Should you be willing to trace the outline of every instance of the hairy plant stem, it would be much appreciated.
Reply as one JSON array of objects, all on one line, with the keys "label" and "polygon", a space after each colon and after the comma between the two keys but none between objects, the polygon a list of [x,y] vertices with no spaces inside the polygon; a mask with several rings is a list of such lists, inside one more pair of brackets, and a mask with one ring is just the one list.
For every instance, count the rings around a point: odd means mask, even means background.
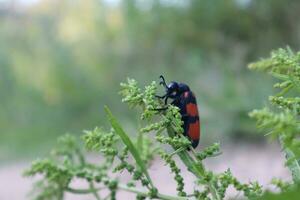
[{"label": "hairy plant stem", "polygon": [[[86,189],[77,189],[68,187],[67,189],[66,187],[66,191],[71,193],[78,194],[83,194],[96,193],[105,188],[98,188],[90,189],[92,188]],[[127,186],[122,184],[118,184],[117,189],[125,191],[130,192],[141,195],[146,196],[147,196],[150,194],[146,191],[144,191],[136,188],[130,187]],[[186,197],[177,197],[163,194],[159,193],[158,193],[156,197],[162,200],[188,200],[188,198]]]}]

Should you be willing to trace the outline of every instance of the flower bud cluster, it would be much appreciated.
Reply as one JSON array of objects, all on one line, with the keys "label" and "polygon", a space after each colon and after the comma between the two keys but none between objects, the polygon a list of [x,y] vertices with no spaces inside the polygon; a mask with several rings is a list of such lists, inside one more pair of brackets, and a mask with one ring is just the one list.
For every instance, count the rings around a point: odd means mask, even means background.
[{"label": "flower bud cluster", "polygon": [[90,131],[84,131],[85,133],[85,135],[83,135],[83,140],[85,141],[85,145],[86,149],[91,150],[99,151],[103,153],[104,155],[115,156],[117,153],[118,152],[114,145],[118,139],[117,135],[111,130],[110,132],[106,132],[101,129],[97,127],[94,130]]},{"label": "flower bud cluster", "polygon": [[168,123],[168,121],[164,120],[150,124],[145,127],[144,127],[139,130],[144,133],[153,131],[160,132],[165,129]]},{"label": "flower bud cluster", "polygon": [[228,169],[223,173],[219,175],[220,187],[218,188],[218,192],[221,197],[224,198],[225,196],[226,189],[227,189],[229,185],[233,185],[238,191],[243,191],[245,196],[251,199],[252,198],[256,198],[262,194],[262,187],[256,182],[251,182],[248,184],[243,184],[238,181],[237,178],[233,177],[233,176],[230,170]]},{"label": "flower bud cluster", "polygon": [[137,169],[133,171],[133,174],[132,179],[135,181],[140,181],[143,186],[149,186],[149,184],[150,184],[148,180],[145,176],[140,169]]},{"label": "flower bud cluster", "polygon": [[201,191],[195,190],[194,192],[194,196],[197,198],[195,199],[204,200],[211,200],[211,198],[209,196],[209,191],[210,193],[209,187],[205,187],[203,191],[199,192]]},{"label": "flower bud cluster", "polygon": [[179,108],[175,106],[171,105],[169,105],[167,110],[161,121],[154,123],[151,124],[141,129],[142,132],[146,132],[155,131],[160,132],[170,126],[172,126],[174,130],[177,134],[182,134],[183,132],[181,116],[179,112]]},{"label": "flower bud cluster", "polygon": [[58,144],[56,148],[51,152],[52,155],[57,156],[70,155],[73,151],[75,149],[79,148],[74,137],[69,134],[67,134],[63,136],[58,138]]},{"label": "flower bud cluster", "polygon": [[165,115],[165,117],[167,120],[169,126],[171,125],[175,132],[179,135],[183,134],[183,130],[184,131],[182,127],[183,126],[183,122],[181,118],[182,118],[180,113],[179,110],[181,110],[177,107],[172,105],[169,105],[167,111]]},{"label": "flower bud cluster", "polygon": [[182,137],[178,135],[173,137],[173,138],[166,136],[164,136],[159,134],[155,136],[155,139],[159,142],[163,144],[168,144],[172,146],[176,149],[179,149],[181,147],[188,148],[191,144],[191,143],[186,137]]},{"label": "flower bud cluster", "polygon": [[275,88],[282,89],[288,88],[293,84],[292,81],[288,80],[287,81],[279,82],[280,83],[276,83],[272,86]]},{"label": "flower bud cluster", "polygon": [[266,129],[270,129],[272,130],[271,134],[277,135],[283,132],[288,135],[292,137],[294,137],[293,135],[298,133],[299,127],[297,120],[293,114],[289,111],[282,112],[277,114],[272,112],[269,109],[265,108],[261,110],[253,110],[249,115],[257,120],[257,124],[259,128]]},{"label": "flower bud cluster", "polygon": [[137,83],[134,79],[130,79],[128,78],[126,83],[121,83],[121,89],[120,93],[123,97],[121,102],[126,102],[131,107],[142,106],[143,108],[143,112],[141,116],[142,119],[149,119],[156,114],[158,113],[155,109],[159,107],[159,100],[158,102],[156,98],[155,100],[156,89],[157,91],[157,85],[155,81],[153,81],[150,85],[146,86],[144,91],[143,92],[141,88],[139,88]]},{"label": "flower bud cluster", "polygon": [[214,143],[214,144],[206,148],[202,151],[196,154],[196,156],[199,160],[203,160],[207,158],[208,157],[214,156],[215,154],[220,152],[220,144],[218,143]]},{"label": "flower bud cluster", "polygon": [[113,170],[113,172],[116,172],[121,171],[125,169],[130,173],[134,173],[133,172],[135,168],[134,166],[124,161],[122,162],[116,166]]},{"label": "flower bud cluster", "polygon": [[110,180],[106,185],[110,191],[110,199],[112,200],[116,200],[116,194],[118,185],[118,181],[116,180]]},{"label": "flower bud cluster", "polygon": [[260,61],[253,63],[252,62],[249,66],[250,69],[263,70],[267,70],[273,72],[277,74],[285,74],[293,76],[297,75],[297,71],[298,73],[300,71],[299,67],[300,59],[300,54],[298,53],[293,53],[291,49],[287,48],[288,49],[283,49],[281,48],[277,50],[272,52],[270,58],[260,60]]},{"label": "flower bud cluster", "polygon": [[280,108],[287,109],[293,111],[297,111],[297,113],[300,113],[300,99],[299,97],[291,98],[286,98],[282,96],[276,97],[278,96],[271,96],[270,95],[269,100],[272,104],[276,105]]},{"label": "flower bud cluster", "polygon": [[150,119],[156,114],[157,114],[156,108],[159,108],[160,105],[159,102],[155,96],[157,88],[157,85],[155,81],[154,80],[151,84],[145,87],[145,90],[143,94],[144,110],[141,117],[143,119]]},{"label": "flower bud cluster", "polygon": [[[106,157],[104,162],[100,165],[96,165],[91,163],[87,163],[79,146],[74,137],[70,135],[66,135],[59,138],[57,148],[52,151],[54,153],[52,159],[38,160],[31,164],[31,168],[24,172],[24,176],[33,176],[39,174],[45,177],[37,183],[40,183],[35,186],[36,194],[36,199],[62,199],[62,196],[65,190],[67,190],[72,180],[76,178],[83,179],[90,183],[96,182],[97,183],[103,183],[105,184],[109,182],[108,174],[107,171],[112,163],[110,156]],[[89,189],[93,190],[93,185],[91,185]],[[73,159],[77,157],[79,159]]]},{"label": "flower bud cluster", "polygon": [[271,55],[271,60],[273,61],[273,65],[275,69],[282,71],[283,70],[287,70],[291,68],[294,69],[298,66],[299,66],[299,60],[300,62],[299,56],[294,54],[290,49],[283,49],[281,48],[277,50],[272,52]]},{"label": "flower bud cluster", "polygon": [[285,182],[282,180],[277,178],[273,178],[271,182],[271,183],[281,190],[283,192],[284,192],[288,191],[291,187],[291,183],[287,182]]},{"label": "flower bud cluster", "polygon": [[72,172],[65,166],[63,165],[57,165],[54,161],[47,159],[43,159],[45,160],[38,160],[32,163],[31,168],[24,173],[25,176],[33,176],[37,174],[43,174],[48,181],[51,182],[56,183],[62,186],[67,186],[70,182],[73,176]]},{"label": "flower bud cluster", "polygon": [[126,160],[128,157],[128,149],[126,146],[118,156],[118,158],[119,158],[121,162],[116,166],[114,167],[113,172],[117,172],[121,171],[125,169],[130,173],[134,173],[133,172],[135,168],[132,164],[128,163]]},{"label": "flower bud cluster", "polygon": [[130,107],[134,107],[143,103],[143,95],[140,88],[139,88],[136,80],[128,78],[127,81],[127,83],[122,83],[120,84],[121,88],[120,94],[123,96],[122,101],[123,102],[127,102]]},{"label": "flower bud cluster", "polygon": [[170,155],[169,155],[163,151],[160,151],[158,152],[162,159],[169,165],[172,172],[175,176],[174,175],[174,180],[175,180],[177,184],[177,189],[179,197],[180,196],[186,196],[186,193],[184,191],[184,184],[183,180],[184,180],[180,173],[181,171],[177,166],[175,162]]}]

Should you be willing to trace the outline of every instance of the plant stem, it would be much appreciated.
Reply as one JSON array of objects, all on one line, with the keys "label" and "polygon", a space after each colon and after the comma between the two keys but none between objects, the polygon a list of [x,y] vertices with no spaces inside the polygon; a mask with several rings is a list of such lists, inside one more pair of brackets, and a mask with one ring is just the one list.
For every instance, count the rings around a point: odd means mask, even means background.
[{"label": "plant stem", "polygon": [[[144,191],[136,188],[130,187],[127,186],[122,184],[118,184],[117,189],[126,191],[142,195],[147,196],[150,194],[146,191]],[[84,189],[76,189],[68,187],[66,190],[68,192],[76,194],[87,194],[96,192],[104,188]],[[188,198],[186,197],[179,197],[167,195],[159,193],[157,194],[157,198],[158,198],[162,200],[188,200]]]},{"label": "plant stem", "polygon": [[[120,185],[122,184],[118,185],[118,189],[126,191],[131,192],[138,194],[147,196],[148,194],[148,192],[136,189],[136,188],[129,187],[125,185]],[[157,198],[158,198],[162,200],[188,200],[188,198],[186,197],[177,197],[166,195],[159,193],[157,194]]]},{"label": "plant stem", "polygon": [[90,188],[93,192],[92,192],[95,197],[97,200],[101,200],[101,199],[97,191],[97,189],[96,191],[93,183],[94,182],[90,182],[89,184]]},{"label": "plant stem", "polygon": [[90,189],[92,188],[86,189],[76,189],[69,187],[65,189],[65,191],[76,194],[86,194],[94,192],[99,192],[97,191],[101,190],[105,188],[98,188]]},{"label": "plant stem", "polygon": [[[205,170],[205,169],[201,161],[197,161],[192,158],[187,151],[180,151],[182,152],[178,152],[178,154],[180,158],[186,166],[190,172],[192,172],[197,178],[202,179],[204,178]],[[214,200],[221,200],[217,191],[217,190],[212,182],[208,182],[208,187],[211,193]],[[175,136],[175,133],[172,127],[168,127],[167,130],[168,134],[171,138]],[[175,147],[174,150],[176,151]]]}]

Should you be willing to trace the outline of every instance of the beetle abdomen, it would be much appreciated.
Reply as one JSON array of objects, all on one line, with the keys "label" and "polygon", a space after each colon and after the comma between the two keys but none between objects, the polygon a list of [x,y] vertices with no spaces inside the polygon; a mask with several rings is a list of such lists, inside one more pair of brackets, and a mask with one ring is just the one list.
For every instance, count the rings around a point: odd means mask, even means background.
[{"label": "beetle abdomen", "polygon": [[191,91],[186,91],[181,95],[180,100],[174,103],[174,105],[178,107],[182,116],[182,121],[184,122],[183,127],[184,131],[184,135],[188,137],[191,141],[194,148],[198,145],[200,137],[200,125],[198,109],[196,99],[194,95]]}]

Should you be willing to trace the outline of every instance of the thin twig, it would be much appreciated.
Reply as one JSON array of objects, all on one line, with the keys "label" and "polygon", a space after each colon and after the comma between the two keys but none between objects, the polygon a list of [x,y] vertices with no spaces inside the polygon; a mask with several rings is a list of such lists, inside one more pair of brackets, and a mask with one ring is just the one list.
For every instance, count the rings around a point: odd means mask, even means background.
[{"label": "thin twig", "polygon": [[[149,192],[140,189],[129,187],[127,186],[122,184],[118,184],[117,189],[133,193],[138,194],[144,196],[148,196],[149,194]],[[76,194],[83,194],[96,193],[100,190],[104,189],[105,188],[83,189],[77,189],[68,187],[65,191]],[[188,200],[188,198],[186,197],[180,197],[167,195],[159,193],[157,194],[157,198],[158,198],[162,200]]]}]

